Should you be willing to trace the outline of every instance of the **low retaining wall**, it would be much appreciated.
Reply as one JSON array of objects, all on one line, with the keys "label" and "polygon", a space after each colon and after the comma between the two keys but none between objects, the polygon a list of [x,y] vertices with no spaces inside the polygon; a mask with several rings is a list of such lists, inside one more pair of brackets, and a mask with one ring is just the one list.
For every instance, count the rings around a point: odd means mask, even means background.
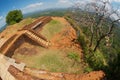
[{"label": "low retaining wall", "polygon": [[1,46],[0,51],[2,54],[3,52],[9,44],[9,42],[10,44],[17,35],[16,34],[11,37]]},{"label": "low retaining wall", "polygon": [[[28,25],[25,25],[22,30],[18,31],[19,35],[18,33],[17,35],[17,33],[7,40],[3,45],[2,47],[1,45],[0,52],[2,53],[9,57],[13,57],[12,56],[14,53],[15,49],[19,47],[24,41],[23,35],[25,34],[30,38],[29,36],[31,36],[26,34],[28,33],[22,33],[22,32],[20,33],[21,32],[20,31],[24,30],[23,31],[26,30],[30,32],[34,35],[35,35],[40,38],[47,42],[47,39],[43,36],[40,34],[38,34],[37,30],[38,31],[47,23],[51,20],[51,17],[47,16],[49,17],[43,17],[39,18],[35,21],[32,23]],[[42,24],[38,25],[33,29],[32,28],[33,26],[39,22],[40,22],[41,20]],[[37,41],[35,40],[31,38],[33,41]],[[41,44],[41,45],[45,47],[45,46]],[[40,42],[39,43],[40,45]]]},{"label": "low retaining wall", "polygon": [[9,49],[4,55],[10,57],[12,57],[14,55],[14,51],[19,47],[20,47],[20,45],[26,41],[24,40],[23,36],[20,36]]}]

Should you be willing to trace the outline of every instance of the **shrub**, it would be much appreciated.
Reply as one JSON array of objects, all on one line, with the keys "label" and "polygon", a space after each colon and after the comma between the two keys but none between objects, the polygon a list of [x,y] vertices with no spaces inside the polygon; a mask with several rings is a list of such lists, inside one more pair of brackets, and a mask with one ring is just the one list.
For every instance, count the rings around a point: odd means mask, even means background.
[{"label": "shrub", "polygon": [[90,72],[94,70],[91,68],[91,67],[87,66],[84,70],[84,72]]},{"label": "shrub", "polygon": [[78,54],[73,52],[69,52],[71,53],[68,53],[67,57],[68,55],[68,59],[69,58],[73,60],[74,60],[73,65],[70,67],[73,67],[74,66],[76,62],[80,62],[80,58]]}]

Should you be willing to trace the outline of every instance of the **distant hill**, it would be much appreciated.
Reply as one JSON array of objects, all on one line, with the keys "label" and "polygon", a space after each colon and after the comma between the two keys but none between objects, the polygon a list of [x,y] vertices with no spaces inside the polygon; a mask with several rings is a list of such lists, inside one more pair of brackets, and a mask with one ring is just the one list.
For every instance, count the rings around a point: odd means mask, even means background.
[{"label": "distant hill", "polygon": [[67,8],[58,8],[56,9],[48,9],[34,12],[26,14],[24,14],[24,18],[30,17],[34,18],[42,16],[65,16],[63,15],[67,12]]}]

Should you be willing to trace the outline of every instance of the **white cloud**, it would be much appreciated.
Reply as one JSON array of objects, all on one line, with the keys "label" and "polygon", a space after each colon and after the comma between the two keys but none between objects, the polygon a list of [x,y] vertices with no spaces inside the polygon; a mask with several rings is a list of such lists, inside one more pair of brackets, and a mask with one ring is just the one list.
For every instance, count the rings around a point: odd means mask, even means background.
[{"label": "white cloud", "polygon": [[3,16],[0,16],[0,20],[3,19]]},{"label": "white cloud", "polygon": [[35,8],[40,6],[44,4],[42,2],[38,2],[40,3],[31,4],[25,7],[26,8]]},{"label": "white cloud", "polygon": [[41,6],[44,4],[41,2],[37,2],[39,3],[30,4],[23,8],[22,7],[22,11],[25,15],[25,13],[33,12],[41,9]]},{"label": "white cloud", "polygon": [[65,7],[69,7],[73,5],[72,0],[58,0],[57,6]]},{"label": "white cloud", "polygon": [[76,6],[84,7],[88,2],[91,2],[91,0],[83,0],[85,1],[81,0],[77,0],[75,3]]},{"label": "white cloud", "polygon": [[5,17],[1,16],[0,17],[0,28],[1,28],[6,24],[5,19]]},{"label": "white cloud", "polygon": [[[74,2],[78,1],[89,2],[99,1],[101,0],[74,0]],[[120,2],[120,0],[109,0],[107,1],[114,2]],[[106,1],[108,0],[104,0],[102,1]]]},{"label": "white cloud", "polygon": [[109,0],[115,2],[120,2],[120,0]]},{"label": "white cloud", "polygon": [[58,3],[64,6],[69,6],[67,7],[72,6],[78,4],[82,6],[84,6],[86,3],[96,1],[94,0],[58,0]]},{"label": "white cloud", "polygon": [[71,1],[69,0],[59,0],[59,3],[69,3]]}]

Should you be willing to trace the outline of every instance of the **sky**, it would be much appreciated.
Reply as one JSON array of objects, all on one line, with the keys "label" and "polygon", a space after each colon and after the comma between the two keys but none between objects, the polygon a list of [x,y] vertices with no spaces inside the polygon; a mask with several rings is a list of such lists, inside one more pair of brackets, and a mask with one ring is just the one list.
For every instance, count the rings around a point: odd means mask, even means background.
[{"label": "sky", "polygon": [[[84,3],[92,1],[95,1],[93,0],[0,0],[0,29],[4,24],[5,26],[5,18],[8,12],[12,10],[19,9],[21,10],[23,14],[24,14],[40,10],[42,10],[50,8],[65,8],[69,7],[73,5],[73,3],[78,2]],[[113,5],[117,7],[120,6],[120,0],[110,0],[110,1],[112,4]]]}]

